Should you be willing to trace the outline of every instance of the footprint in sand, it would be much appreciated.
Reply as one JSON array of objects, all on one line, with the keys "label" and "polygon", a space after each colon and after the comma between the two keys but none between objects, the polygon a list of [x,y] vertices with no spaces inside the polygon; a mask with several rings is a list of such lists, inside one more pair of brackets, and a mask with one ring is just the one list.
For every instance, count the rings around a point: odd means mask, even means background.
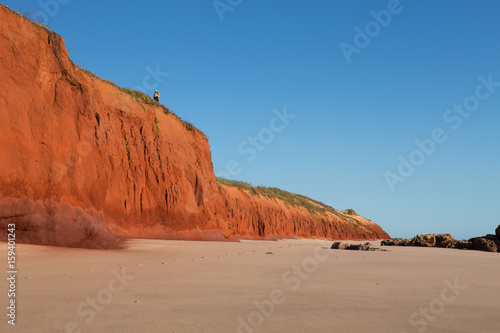
[{"label": "footprint in sand", "polygon": [[139,267],[143,267],[145,265],[143,264],[138,264],[135,266]]},{"label": "footprint in sand", "polygon": [[71,276],[71,274],[70,273],[66,273],[63,275],[67,276]]}]

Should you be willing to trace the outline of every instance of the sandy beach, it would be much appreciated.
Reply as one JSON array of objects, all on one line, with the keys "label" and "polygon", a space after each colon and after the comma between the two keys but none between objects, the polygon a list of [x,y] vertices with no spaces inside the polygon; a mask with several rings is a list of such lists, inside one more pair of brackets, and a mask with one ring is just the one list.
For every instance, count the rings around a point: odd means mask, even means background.
[{"label": "sandy beach", "polygon": [[[388,247],[388,252],[363,252],[328,249],[333,242],[321,240],[243,241],[239,243],[140,240],[130,240],[123,250],[104,251],[23,245],[17,247],[18,272],[16,286],[16,326],[9,325],[5,314],[0,326],[2,332],[228,332],[499,332],[498,315],[500,309],[500,257],[495,253],[434,248]],[[3,309],[6,314],[8,280],[0,281]],[[1,243],[0,257],[7,258],[7,243]],[[5,259],[1,267],[7,272]]]},{"label": "sandy beach", "polygon": [[[107,2],[2,0],[0,4],[0,266],[0,333],[309,333],[465,333],[500,332],[500,227],[499,223],[500,115],[499,29],[500,1],[448,1],[446,5],[431,1],[317,1],[306,7],[303,1],[204,1]],[[331,249],[335,240],[355,239],[354,246],[338,243]]]}]

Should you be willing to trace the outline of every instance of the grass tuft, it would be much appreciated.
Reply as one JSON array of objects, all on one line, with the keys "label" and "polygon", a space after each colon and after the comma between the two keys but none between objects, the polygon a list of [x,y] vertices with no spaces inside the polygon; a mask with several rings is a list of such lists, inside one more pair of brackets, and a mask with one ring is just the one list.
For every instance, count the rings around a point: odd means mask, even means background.
[{"label": "grass tuft", "polygon": [[161,131],[159,127],[159,121],[157,117],[155,116],[154,122],[155,124],[156,130],[157,128],[157,133],[156,137],[158,137],[161,132]]}]

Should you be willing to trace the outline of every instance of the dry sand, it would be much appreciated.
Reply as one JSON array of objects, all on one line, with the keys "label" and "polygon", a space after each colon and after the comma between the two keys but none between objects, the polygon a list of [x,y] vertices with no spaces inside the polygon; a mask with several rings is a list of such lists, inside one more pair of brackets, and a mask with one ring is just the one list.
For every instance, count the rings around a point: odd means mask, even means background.
[{"label": "dry sand", "polygon": [[[7,324],[7,279],[0,280],[0,298],[3,310],[0,332],[107,332],[315,332],[500,332],[500,254],[435,248],[387,247],[388,252],[363,252],[328,249],[333,242],[312,240],[244,241],[236,243],[164,241],[156,240],[130,240],[124,250],[102,251],[23,245],[17,247],[18,272],[17,281],[17,315],[15,327]],[[7,271],[7,243],[0,243],[1,270]]]}]

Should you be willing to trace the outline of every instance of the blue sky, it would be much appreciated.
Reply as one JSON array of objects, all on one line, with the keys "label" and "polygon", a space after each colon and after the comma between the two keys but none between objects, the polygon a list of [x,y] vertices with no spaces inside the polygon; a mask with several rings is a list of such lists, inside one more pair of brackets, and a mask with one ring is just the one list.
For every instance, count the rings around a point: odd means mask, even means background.
[{"label": "blue sky", "polygon": [[[418,233],[451,232],[457,239],[492,233],[500,221],[500,91],[500,33],[500,2],[492,0],[406,0],[374,1],[222,0],[124,1],[0,0],[13,9],[37,10],[41,18],[48,18],[49,27],[64,37],[74,63],[120,85],[132,88],[141,86],[150,71],[169,72],[151,85],[161,92],[161,102],[206,133],[211,146],[215,173],[227,177],[304,194],[340,209],[352,208],[381,225],[392,237],[411,237]],[[459,112],[453,108],[464,104],[468,107]],[[345,48],[357,51],[346,55]],[[422,149],[414,141],[424,143]]]}]

